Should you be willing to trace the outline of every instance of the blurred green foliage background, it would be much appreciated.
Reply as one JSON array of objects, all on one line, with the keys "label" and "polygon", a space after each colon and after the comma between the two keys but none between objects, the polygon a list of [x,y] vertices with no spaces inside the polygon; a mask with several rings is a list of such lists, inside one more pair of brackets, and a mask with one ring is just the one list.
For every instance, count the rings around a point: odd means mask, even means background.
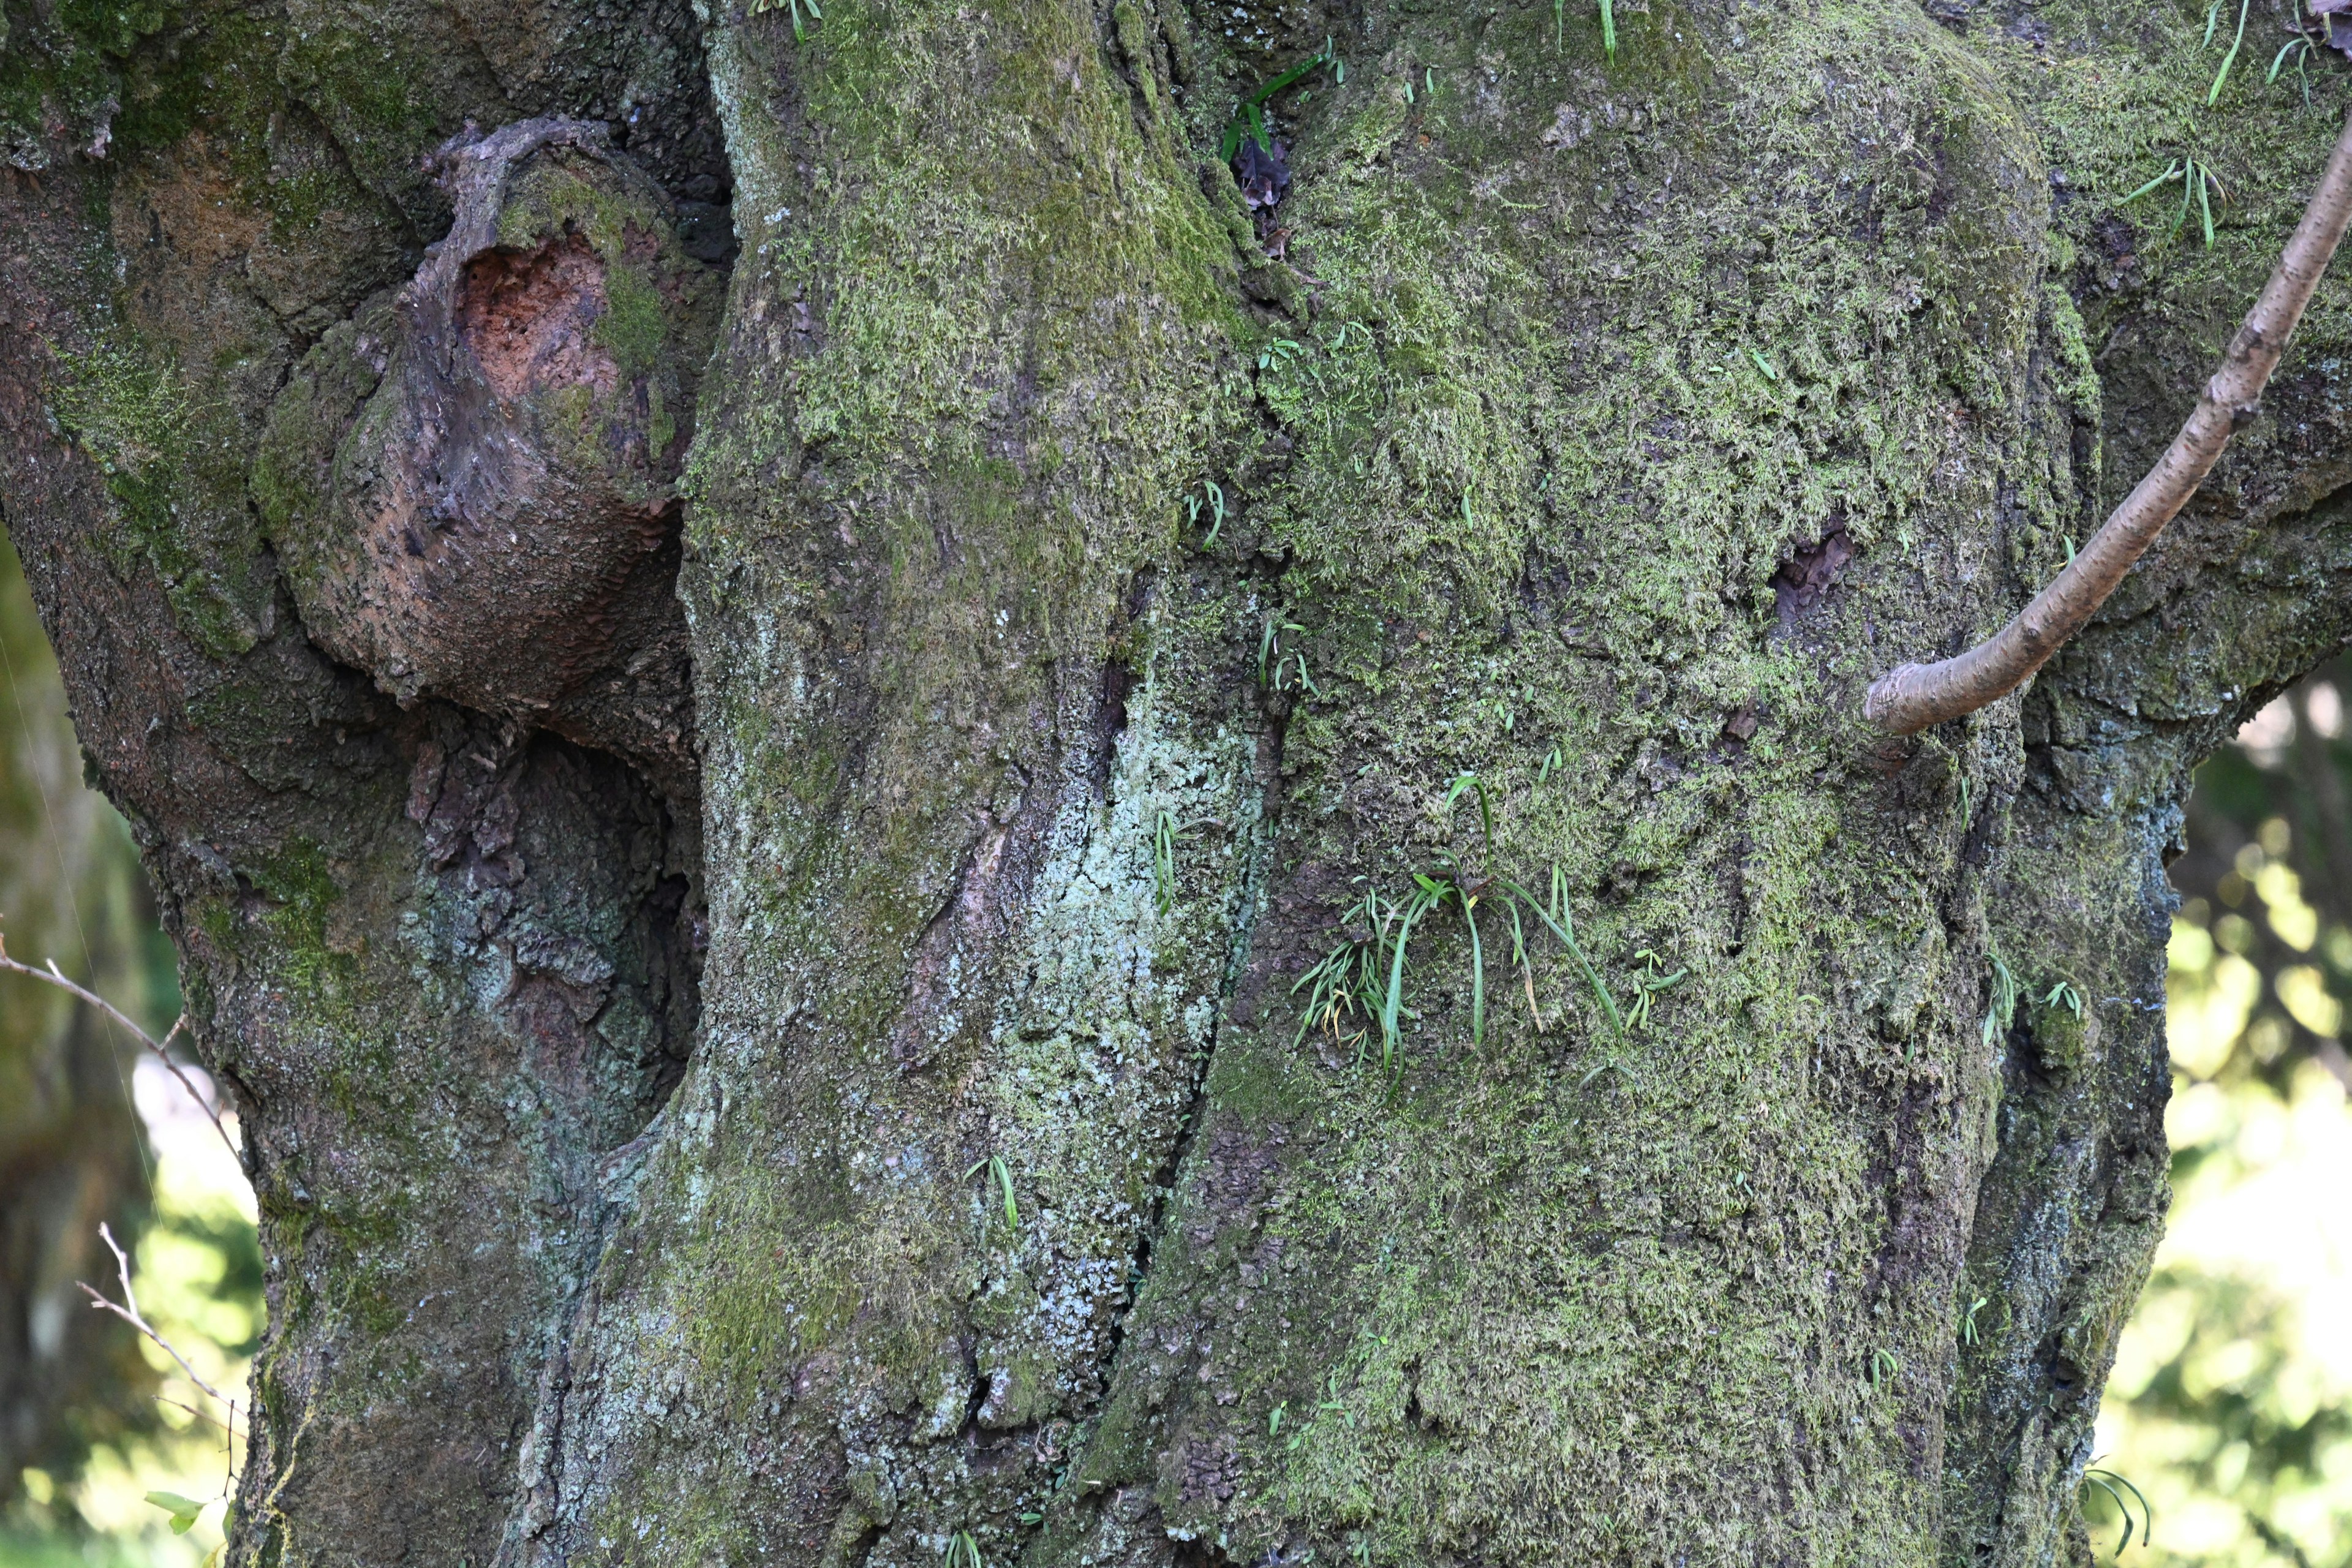
[{"label": "blurred green foliage background", "polygon": [[[2343,1043],[2352,982],[2352,664],[2335,665],[2269,706],[2200,773],[2174,880],[2184,898],[2170,948],[2175,1207],[2150,1284],[2125,1336],[2094,1463],[2130,1484],[2084,1492],[2099,1556],[2113,1557],[2124,1526],[2111,1496],[2131,1500],[2131,1563],[2352,1568],[2352,1064]],[[203,1110],[123,1034],[41,984],[0,974],[0,1568],[202,1564],[221,1542],[232,1447],[194,1411],[218,1415],[163,1352],[88,1306],[73,1282],[110,1285],[113,1262],[96,1239],[101,1220],[134,1242],[134,1281],[146,1315],[215,1389],[241,1397],[264,1318],[250,1188]],[[122,822],[83,784],[62,693],[13,554],[0,540],[0,928],[12,955],[35,963],[52,957],[163,1036],[177,1012],[173,967]],[[204,1503],[194,1527],[176,1535],[151,1491]]]},{"label": "blurred green foliage background", "polygon": [[[87,1302],[78,1280],[119,1293],[113,1260],[98,1236],[101,1223],[131,1245],[140,1308],[214,1387],[240,1398],[262,1322],[262,1271],[248,1186],[209,1118],[128,1033],[52,986],[0,973],[0,1564],[198,1564],[220,1541],[227,1458],[218,1409],[161,1350]],[[85,784],[61,687],[12,549],[0,538],[0,935],[10,956],[38,966],[47,961],[110,998],[160,1038],[178,1010],[175,966],[124,822]],[[144,1496],[169,1490],[208,1505],[184,1535]]]},{"label": "blurred green foliage background", "polygon": [[[2200,773],[2188,811],[2187,849],[2170,871],[2183,900],[2170,947],[2168,1028],[2175,1095],[2167,1113],[2176,1198],[2152,1278],[2126,1331],[2100,1425],[2101,1465],[2132,1480],[2154,1507],[2154,1543],[2134,1542],[2124,1560],[2154,1563],[2352,1565],[2352,1063],[2342,1042],[2352,985],[2352,661],[2337,661],[2266,707]],[[2122,1528],[2106,1494],[2093,1488],[2084,1498],[2105,1558]]]}]

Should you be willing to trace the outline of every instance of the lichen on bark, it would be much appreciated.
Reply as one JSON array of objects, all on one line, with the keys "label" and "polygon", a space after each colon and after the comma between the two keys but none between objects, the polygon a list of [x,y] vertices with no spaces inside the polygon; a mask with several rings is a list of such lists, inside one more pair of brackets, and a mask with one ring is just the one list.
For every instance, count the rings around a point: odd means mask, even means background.
[{"label": "lichen on bark", "polygon": [[[2341,643],[2340,286],[2324,290],[2262,423],[2102,620],[2025,698],[1890,747],[1858,715],[1872,676],[1998,626],[2137,469],[2269,259],[2336,112],[2242,76],[2216,121],[2194,19],[2155,7],[1620,5],[1616,59],[1574,6],[836,5],[824,11],[658,8],[620,67],[615,20],[583,4],[488,30],[407,4],[200,14],[128,56],[138,136],[5,196],[41,265],[0,277],[5,488],[101,778],[139,824],[184,951],[201,1040],[245,1101],[275,1272],[241,1560],[930,1563],[963,1535],[992,1563],[2079,1560],[2073,1497],[2106,1361],[2161,1222],[2161,863],[2188,770],[2261,695]],[[343,423],[376,390],[362,346],[457,211],[423,161],[447,139],[560,114],[605,121],[675,208],[676,256],[723,266],[706,203],[730,194],[740,247],[708,370],[603,202],[516,203],[492,234],[512,262],[568,222],[604,287],[591,350],[666,388],[606,455],[687,432],[677,592],[693,662],[692,774],[481,682],[408,682],[339,637],[300,542],[371,445]],[[1369,893],[1401,906],[1421,876],[1445,893],[1404,952],[1395,1039],[1302,1031],[1297,984]],[[1253,215],[1214,154],[1235,100],[1328,43],[1339,60],[1275,96],[1288,194]],[[2210,250],[2122,198],[2192,138],[2233,194]],[[1501,878],[1559,898],[1600,982],[1524,909],[1516,946]],[[196,461],[148,462],[131,412],[154,407]],[[2026,999],[1989,1028],[1998,958]]]}]

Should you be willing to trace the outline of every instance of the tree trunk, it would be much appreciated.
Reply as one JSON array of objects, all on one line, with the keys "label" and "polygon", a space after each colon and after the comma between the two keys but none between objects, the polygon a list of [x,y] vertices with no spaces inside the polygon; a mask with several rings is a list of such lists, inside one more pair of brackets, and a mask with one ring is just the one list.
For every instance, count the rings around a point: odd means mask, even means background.
[{"label": "tree trunk", "polygon": [[[2347,97],[2333,56],[2262,80],[2286,6],[2265,1],[2215,110],[2201,19],[2170,5],[1621,4],[1577,5],[784,3],[769,9],[205,0],[99,26],[11,6],[0,480],[100,780],[140,828],[205,1049],[240,1101],[271,1268],[257,1438],[239,1487],[236,1563],[1413,1563],[2087,1562],[2074,1505],[2103,1377],[2162,1225],[2164,872],[2189,769],[2260,700],[2344,644],[2347,289],[2326,285],[2259,420],[2094,626],[2023,695],[1903,742],[1863,722],[1869,679],[1998,626],[2159,449],[2292,226]],[[2210,245],[2180,183],[2120,199],[2188,153],[2227,185]],[[1265,98],[1265,142],[1241,100],[1326,47],[1334,57]]]}]

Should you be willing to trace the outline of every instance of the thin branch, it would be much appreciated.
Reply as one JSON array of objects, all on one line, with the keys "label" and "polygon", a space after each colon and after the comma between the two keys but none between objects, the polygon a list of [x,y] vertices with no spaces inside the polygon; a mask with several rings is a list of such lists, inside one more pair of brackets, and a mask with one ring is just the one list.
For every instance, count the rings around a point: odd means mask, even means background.
[{"label": "thin branch", "polygon": [[244,1436],[234,1425],[236,1415],[236,1401],[229,1402],[230,1418],[226,1423],[219,1417],[164,1395],[158,1394],[150,1396],[156,1403],[180,1409],[199,1420],[219,1427],[233,1439]]},{"label": "thin branch", "polygon": [[141,1314],[132,1289],[129,1259],[103,1222],[99,1232],[118,1263],[118,1278],[124,1300],[118,1304],[84,1282],[77,1281],[78,1287],[89,1298],[93,1310],[106,1310],[121,1319],[171,1356],[195,1387],[215,1400],[233,1408],[233,1403],[205,1381],[170,1342],[163,1337]]},{"label": "thin branch", "polygon": [[1906,735],[1980,709],[2021,686],[2084,625],[2206,478],[2233,434],[2257,417],[2262,393],[2352,216],[2352,117],[2348,115],[2317,188],[2255,305],[2173,443],[2071,563],[1998,634],[1955,658],[1927,665],[1906,664],[1880,678],[1867,692],[1864,717],[1883,731]]},{"label": "thin branch", "polygon": [[19,973],[61,989],[88,1005],[100,1010],[145,1046],[207,1116],[234,1158],[243,1159],[214,1102],[202,1093],[168,1053],[169,1043],[186,1027],[188,1019],[183,1013],[160,1043],[102,996],[69,980],[58,970],[54,959],[47,961],[47,968],[34,968],[5,954],[5,936],[0,936],[0,972]]}]

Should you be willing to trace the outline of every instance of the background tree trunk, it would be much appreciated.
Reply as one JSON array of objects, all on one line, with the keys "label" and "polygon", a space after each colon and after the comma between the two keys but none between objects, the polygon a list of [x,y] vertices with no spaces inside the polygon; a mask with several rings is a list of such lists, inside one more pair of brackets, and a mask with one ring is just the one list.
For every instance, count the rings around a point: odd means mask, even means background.
[{"label": "background tree trunk", "polygon": [[[968,1544],[992,1563],[2046,1562],[2088,1556],[2073,1505],[2112,1347],[2161,1227],[2165,879],[2189,767],[2263,697],[2343,645],[2346,289],[2325,287],[2258,422],[2094,627],[2021,697],[1902,743],[1862,723],[1862,689],[1895,662],[1955,651],[2011,614],[2165,441],[2300,209],[2347,97],[2332,57],[2263,82],[2287,8],[2261,0],[2216,110],[2202,16],[2168,5],[1619,5],[1614,60],[1582,5],[898,4],[739,8],[202,3],[98,23],[9,9],[0,494],[64,664],[91,765],[142,835],[206,1055],[239,1099],[271,1267],[259,1436],[239,1492],[240,1563],[930,1563]],[[1218,155],[1235,101],[1329,43],[1338,58],[1272,97],[1287,194],[1254,210]],[[1330,953],[1372,965],[1376,1010],[1307,1019],[1300,979]],[[2186,153],[2227,184],[2210,246],[2194,204],[2120,200]],[[1588,968],[1505,884],[1573,923]]]}]

